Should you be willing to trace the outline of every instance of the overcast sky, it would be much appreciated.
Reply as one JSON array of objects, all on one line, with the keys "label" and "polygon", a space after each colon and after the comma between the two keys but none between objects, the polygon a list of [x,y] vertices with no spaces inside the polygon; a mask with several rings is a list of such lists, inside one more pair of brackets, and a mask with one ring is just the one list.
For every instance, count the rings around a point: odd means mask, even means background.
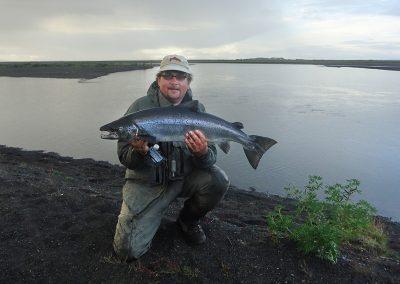
[{"label": "overcast sky", "polygon": [[107,60],[160,59],[167,54],[176,53],[184,55],[191,59],[222,58],[227,59],[261,57],[274,57],[318,59],[400,59],[400,0],[316,0],[280,1],[258,0],[236,1],[232,0],[194,1],[165,0],[161,1],[113,0],[70,0],[66,1],[50,0],[0,0],[0,61],[63,60]]}]

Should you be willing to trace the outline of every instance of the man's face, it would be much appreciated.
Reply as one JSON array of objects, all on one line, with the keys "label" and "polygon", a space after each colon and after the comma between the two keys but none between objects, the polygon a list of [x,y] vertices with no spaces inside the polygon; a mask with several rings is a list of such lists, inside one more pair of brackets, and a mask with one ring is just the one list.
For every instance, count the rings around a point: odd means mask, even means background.
[{"label": "man's face", "polygon": [[175,71],[163,71],[157,79],[157,82],[160,90],[166,99],[175,105],[181,102],[188,89],[191,83],[188,81],[187,74],[183,72]]}]

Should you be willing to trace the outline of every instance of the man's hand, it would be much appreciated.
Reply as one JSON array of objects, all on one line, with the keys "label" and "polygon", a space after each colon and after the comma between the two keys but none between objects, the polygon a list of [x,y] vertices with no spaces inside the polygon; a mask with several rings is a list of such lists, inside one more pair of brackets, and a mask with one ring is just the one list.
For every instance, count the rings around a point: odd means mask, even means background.
[{"label": "man's hand", "polygon": [[185,142],[190,151],[197,157],[204,155],[208,152],[208,143],[206,138],[204,134],[199,130],[194,130],[196,131],[189,131],[185,136]]},{"label": "man's hand", "polygon": [[128,142],[130,143],[128,144],[132,145],[134,151],[136,151],[143,155],[146,155],[149,150],[148,143],[148,142],[141,140],[137,140],[135,139]]}]

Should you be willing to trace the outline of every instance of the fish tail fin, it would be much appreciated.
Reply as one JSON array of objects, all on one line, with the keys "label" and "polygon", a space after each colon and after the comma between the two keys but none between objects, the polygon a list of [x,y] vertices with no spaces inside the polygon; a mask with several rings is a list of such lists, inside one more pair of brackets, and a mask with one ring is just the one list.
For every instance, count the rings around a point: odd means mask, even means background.
[{"label": "fish tail fin", "polygon": [[256,169],[258,165],[261,158],[266,151],[275,144],[278,142],[268,137],[264,137],[255,135],[249,135],[249,136],[251,140],[251,147],[247,148],[243,147],[246,156],[249,162],[254,169]]}]

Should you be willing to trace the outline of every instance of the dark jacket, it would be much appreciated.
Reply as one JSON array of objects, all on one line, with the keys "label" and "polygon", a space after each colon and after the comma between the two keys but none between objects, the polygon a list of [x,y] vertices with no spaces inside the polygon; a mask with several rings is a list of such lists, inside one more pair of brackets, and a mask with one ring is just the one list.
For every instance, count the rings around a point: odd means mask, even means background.
[{"label": "dark jacket", "polygon": [[[170,167],[171,157],[176,160],[178,172],[177,173],[178,177],[182,177],[190,173],[195,168],[207,168],[212,166],[216,161],[217,152],[215,146],[209,143],[207,154],[200,157],[194,157],[186,146],[184,142],[170,142],[168,143],[161,143],[160,150],[164,156],[168,158],[167,165],[167,172]],[[125,177],[129,179],[136,179],[147,180],[151,182],[153,177],[152,168],[146,161],[146,157],[133,150],[132,146],[125,141],[118,141],[118,156],[121,163],[127,168]],[[147,95],[136,100],[128,109],[125,115],[138,111],[151,108],[171,106],[172,104],[160,93],[157,82],[153,82],[149,88]],[[190,88],[183,98],[182,102],[192,101],[192,94]],[[206,111],[203,105],[199,104],[201,110]]]}]

